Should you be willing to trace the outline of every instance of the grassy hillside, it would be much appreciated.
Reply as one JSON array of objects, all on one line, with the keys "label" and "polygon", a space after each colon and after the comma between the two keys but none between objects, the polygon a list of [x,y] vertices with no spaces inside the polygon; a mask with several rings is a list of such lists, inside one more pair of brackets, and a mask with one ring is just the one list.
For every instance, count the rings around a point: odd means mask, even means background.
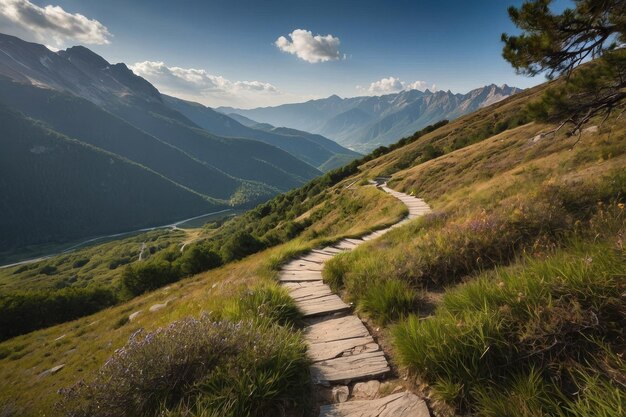
[{"label": "grassy hillside", "polygon": [[[348,189],[342,184],[327,190],[323,202],[306,211],[300,220],[313,219],[300,238],[248,257],[244,259],[148,293],[126,303],[78,320],[13,338],[0,344],[0,410],[14,410],[19,416],[36,415],[38,410],[53,410],[52,405],[62,398],[56,393],[59,388],[70,386],[83,376],[91,376],[114,351],[125,344],[131,334],[142,328],[148,331],[189,316],[199,317],[201,313],[232,314],[232,302],[247,290],[271,282],[275,265],[297,252],[325,241],[338,239],[343,236],[362,234],[371,228],[380,227],[398,220],[405,212],[405,208],[396,200],[370,186],[358,186]],[[64,368],[55,373],[44,373],[49,369],[64,363]],[[150,306],[167,303],[166,307],[154,312],[149,311]],[[141,311],[133,321],[127,320],[130,314]]]},{"label": "grassy hillside", "polygon": [[[626,396],[623,384],[626,366],[620,355],[624,346],[623,322],[626,318],[624,299],[626,256],[622,242],[626,224],[624,197],[626,190],[626,121],[614,117],[578,137],[538,135],[554,127],[531,122],[499,133],[498,123],[518,118],[524,103],[541,93],[542,86],[448,125],[363,166],[364,176],[393,174],[392,188],[424,197],[436,212],[331,261],[324,272],[326,280],[357,306],[357,310],[374,323],[383,324],[378,335],[401,372],[427,397],[438,415],[472,414],[482,416],[523,415],[578,416],[622,414]],[[444,155],[431,160],[423,157],[432,146]],[[484,133],[486,140],[458,149],[456,144],[475,141]]]},{"label": "grassy hillside", "polygon": [[[577,137],[538,135],[554,127],[529,120],[524,107],[542,93],[546,84],[455,121],[426,130],[276,198],[216,228],[206,228],[189,247],[203,253],[218,253],[226,265],[145,293],[125,303],[78,320],[15,337],[0,344],[0,401],[7,415],[33,415],[39,410],[59,411],[51,406],[63,398],[63,409],[108,416],[94,407],[104,404],[114,413],[157,415],[279,415],[308,409],[303,399],[311,396],[304,381],[307,367],[297,331],[297,312],[272,281],[277,266],[296,254],[342,236],[356,235],[399,219],[406,212],[397,200],[364,183],[371,177],[392,174],[391,187],[424,197],[435,213],[416,220],[327,263],[324,278],[371,323],[378,341],[393,363],[398,383],[427,397],[435,415],[613,416],[623,414],[625,373],[623,323],[626,319],[623,235],[625,228],[624,194],[626,190],[626,120],[615,115]],[[185,357],[184,366],[194,367],[196,352],[214,345],[230,349],[232,344],[245,347],[232,354],[245,365],[251,357],[260,359],[256,367],[217,360],[192,378],[182,378],[170,358]],[[217,344],[198,334],[221,335],[220,328],[241,323]],[[177,266],[177,259],[154,256],[157,271]],[[231,401],[241,409],[226,411],[217,397]],[[142,267],[130,267],[137,277],[152,277]],[[248,344],[251,337],[259,340],[259,353]],[[172,343],[178,334],[195,343]],[[267,339],[278,341],[275,352],[267,346]],[[58,393],[83,378],[86,383]],[[142,407],[127,399],[150,400]],[[264,391],[268,377],[275,389]]]}]

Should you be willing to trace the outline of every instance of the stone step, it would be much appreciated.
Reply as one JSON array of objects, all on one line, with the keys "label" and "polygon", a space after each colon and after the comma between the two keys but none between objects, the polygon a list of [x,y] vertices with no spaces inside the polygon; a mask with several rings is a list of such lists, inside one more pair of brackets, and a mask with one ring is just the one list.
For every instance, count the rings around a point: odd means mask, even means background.
[{"label": "stone step", "polygon": [[325,254],[329,254],[334,255],[338,253],[342,253],[343,251],[339,249],[335,248],[331,246],[328,246],[321,249],[314,249],[310,252],[314,253]]},{"label": "stone step", "polygon": [[316,263],[320,264],[330,259],[335,255],[333,254],[326,254],[326,255],[315,253],[310,253],[307,255],[298,258],[304,261]]},{"label": "stone step", "polygon": [[311,367],[311,375],[314,383],[322,385],[329,385],[335,383],[340,383],[347,384],[353,381],[381,377],[391,370],[382,350],[371,352],[366,352],[350,356],[344,356],[314,363]]},{"label": "stone step", "polygon": [[322,281],[322,276],[321,271],[281,271],[278,275],[278,280],[281,282],[292,282],[315,281]]},{"label": "stone step", "polygon": [[312,281],[290,282],[285,282],[281,284],[284,287],[290,292],[296,290],[309,287],[315,287],[322,286],[326,285],[320,280],[316,280],[318,281]]},{"label": "stone step", "polygon": [[312,343],[329,342],[339,340],[355,338],[369,337],[369,332],[358,317],[352,315],[344,317],[327,319],[319,319],[310,321],[310,325],[304,329],[304,336],[308,343]]},{"label": "stone step", "polygon": [[317,298],[296,300],[296,307],[300,310],[304,317],[309,317],[351,310],[350,309],[351,307],[343,302],[337,295],[331,293],[331,294]]},{"label": "stone step", "polygon": [[379,399],[371,400],[350,401],[337,404],[327,405],[321,407],[319,417],[431,417],[428,408],[424,400],[407,391],[402,393],[393,394]]},{"label": "stone step", "polygon": [[294,270],[317,270],[321,271],[323,269],[323,265],[319,263],[301,259],[295,259],[285,264],[281,269],[285,271]]},{"label": "stone step", "polygon": [[329,286],[322,283],[321,285],[309,286],[302,288],[290,290],[290,296],[298,302],[311,300],[332,295],[333,293]]},{"label": "stone step", "polygon": [[339,340],[309,344],[308,354],[311,359],[315,362],[323,361],[336,358],[342,356],[354,355],[366,352],[371,352],[380,350],[379,344],[378,346],[370,335],[365,337]]},{"label": "stone step", "polygon": [[345,241],[341,241],[337,243],[335,247],[342,249],[347,251],[352,250],[358,246],[356,244]]}]

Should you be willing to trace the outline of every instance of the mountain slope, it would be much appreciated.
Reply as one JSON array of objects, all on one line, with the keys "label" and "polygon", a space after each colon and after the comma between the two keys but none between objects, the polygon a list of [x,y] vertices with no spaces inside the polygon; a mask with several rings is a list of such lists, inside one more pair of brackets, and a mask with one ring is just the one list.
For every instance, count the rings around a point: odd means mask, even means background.
[{"label": "mountain slope", "polygon": [[351,155],[354,159],[360,154],[342,147],[335,142],[320,135],[314,135],[292,129],[284,129],[276,128],[272,129],[251,127],[242,124],[230,117],[200,104],[183,100],[168,96],[163,96],[165,103],[188,118],[196,124],[212,134],[229,137],[235,137],[256,140],[275,146],[288,152],[298,158],[318,168],[336,157],[341,156],[348,162]]},{"label": "mountain slope", "polygon": [[84,144],[60,134],[16,112],[0,105],[0,123],[2,130],[0,145],[0,208],[0,251],[27,245],[65,241],[93,235],[106,234],[137,229],[143,227],[158,225],[193,215],[198,215],[224,207],[214,203],[158,174],[109,152]]},{"label": "mountain slope", "polygon": [[[515,415],[519,408],[533,415],[560,415],[578,406],[581,415],[592,415],[596,404],[602,404],[606,415],[621,415],[625,394],[618,389],[625,364],[619,353],[623,343],[624,300],[623,291],[624,173],[626,120],[615,114],[596,130],[585,130],[578,143],[562,131],[546,138],[538,134],[557,127],[530,121],[522,116],[524,106],[545,92],[545,84],[422,133],[315,180],[301,188],[279,196],[216,229],[206,230],[195,248],[221,248],[234,234],[260,240],[268,246],[281,245],[144,295],[91,316],[0,342],[0,399],[17,410],[14,415],[36,416],[59,400],[58,390],[81,380],[89,381],[102,365],[134,335],[130,348],[145,337],[138,330],[151,331],[161,327],[177,328],[173,320],[210,311],[227,323],[236,301],[253,294],[258,283],[268,284],[268,273],[293,256],[343,234],[361,235],[371,226],[397,221],[402,216],[396,205],[383,202],[387,195],[363,182],[378,175],[393,175],[390,187],[421,196],[436,210],[431,216],[412,222],[331,261],[323,275],[331,285],[342,289],[357,310],[379,329],[377,341],[400,369],[391,371],[386,380],[390,387],[406,387],[405,370],[422,377],[432,395],[433,415],[463,415],[488,408],[492,415]],[[134,368],[156,376],[155,361],[146,361],[145,367]],[[168,352],[156,346],[149,357]],[[275,312],[264,302],[264,312]],[[64,262],[59,257],[46,262]],[[534,401],[526,401],[531,391]]]},{"label": "mountain slope", "polygon": [[242,181],[227,175],[208,165],[138,129],[121,119],[103,110],[91,102],[72,95],[52,90],[37,88],[29,85],[0,80],[0,102],[15,109],[35,119],[43,121],[56,131],[73,138],[78,138],[84,142],[124,157],[147,167],[201,194],[219,199],[228,200],[231,196],[233,191],[242,185]]},{"label": "mountain slope", "polygon": [[[101,57],[84,47],[75,47],[55,53],[41,45],[25,42],[12,36],[0,35],[0,74],[16,82],[72,94],[90,101],[163,142],[179,149],[198,161],[231,177],[260,183],[261,188],[273,188],[277,191],[293,188],[320,174],[316,169],[283,151],[256,141],[224,138],[209,134],[183,115],[164,104],[160,93],[146,80],[137,76],[123,64],[110,64]],[[235,194],[239,186],[231,187],[230,194]],[[5,97],[3,101],[10,101],[10,97]]]},{"label": "mountain slope", "polygon": [[337,96],[295,104],[245,110],[224,107],[216,110],[226,113],[236,113],[259,122],[291,127],[321,134],[335,140],[341,144],[352,149],[368,151],[380,145],[387,145],[407,136],[428,125],[443,119],[454,119],[483,107],[493,104],[520,91],[515,87],[490,85],[473,90],[466,94],[454,94],[449,91],[427,91],[410,90],[388,95],[369,97],[359,97],[342,99]]},{"label": "mountain slope", "polygon": [[[170,191],[162,194],[178,201],[176,210],[165,212],[163,207],[171,203],[147,204],[141,209],[142,215],[129,215],[129,221],[111,221],[105,216],[91,218],[91,214],[98,211],[92,203],[101,199],[83,202],[80,197],[90,198],[79,181],[66,181],[66,192],[77,197],[69,200],[75,209],[69,211],[77,218],[90,218],[94,224],[69,231],[64,227],[54,226],[55,217],[45,215],[47,209],[44,204],[35,204],[25,208],[21,206],[41,191],[36,182],[27,182],[21,189],[25,199],[13,198],[14,205],[6,209],[17,214],[22,210],[35,210],[33,224],[42,236],[25,235],[24,239],[15,239],[14,250],[22,243],[66,241],[77,237],[90,238],[96,233],[130,230],[161,224],[165,221],[190,217],[209,210],[199,210],[197,199],[210,203],[201,203],[203,207],[252,205],[266,200],[277,193],[297,187],[322,173],[316,168],[285,151],[257,140],[221,137],[211,134],[177,111],[165,104],[159,91],[143,78],[137,76],[123,64],[111,64],[85,47],[75,47],[55,53],[38,44],[25,42],[15,37],[0,34],[0,104],[29,118],[43,122],[47,128],[86,145],[91,145],[139,168],[143,176],[148,171],[165,181],[180,186],[195,197],[174,197]],[[6,168],[2,179],[9,184],[19,183],[18,178],[35,177],[37,168],[26,155],[12,155],[16,163]],[[85,161],[64,158],[67,170],[80,171]],[[137,204],[126,197],[116,200],[128,203],[129,212],[137,212]],[[136,170],[125,170],[129,181],[140,181]],[[147,192],[130,187],[127,192],[136,191],[137,199]],[[326,163],[334,154],[324,149],[327,155],[321,160]],[[7,135],[8,131],[0,125],[0,134]],[[120,179],[112,184],[124,186]]]}]

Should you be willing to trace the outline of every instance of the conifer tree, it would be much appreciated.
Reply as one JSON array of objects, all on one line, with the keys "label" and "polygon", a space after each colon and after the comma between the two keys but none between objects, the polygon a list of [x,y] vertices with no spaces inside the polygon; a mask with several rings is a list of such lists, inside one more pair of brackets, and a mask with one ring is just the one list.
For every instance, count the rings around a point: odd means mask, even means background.
[{"label": "conifer tree", "polygon": [[[580,133],[583,125],[595,116],[604,115],[606,120],[615,109],[623,113],[626,94],[626,0],[575,0],[575,8],[565,10],[559,15],[550,10],[551,0],[528,0],[519,7],[509,7],[509,16],[522,33],[514,36],[503,34],[501,39],[504,43],[503,56],[519,73],[534,76],[543,73],[550,79],[561,76],[565,79],[546,91],[542,99],[530,106],[531,114],[540,120],[560,122],[559,129],[566,124],[572,125],[571,134]],[[586,64],[574,71],[580,64]]]}]

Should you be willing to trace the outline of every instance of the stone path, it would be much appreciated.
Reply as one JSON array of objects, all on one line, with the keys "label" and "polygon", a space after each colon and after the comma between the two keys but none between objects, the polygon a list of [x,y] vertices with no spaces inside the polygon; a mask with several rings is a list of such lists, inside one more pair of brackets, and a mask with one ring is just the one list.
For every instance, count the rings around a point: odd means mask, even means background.
[{"label": "stone path", "polygon": [[[381,236],[390,230],[431,211],[429,207],[423,200],[389,189],[384,184],[381,189],[402,201],[410,211],[406,218],[390,227],[363,236],[359,239],[344,239],[330,246],[314,250],[287,263],[281,268],[278,278],[282,285],[286,287],[304,316],[307,324],[304,334],[309,347],[309,356],[313,362],[311,373],[314,383],[324,386],[343,385],[358,381],[365,381],[383,377],[390,372],[390,366],[383,352],[359,318],[351,313],[351,306],[342,301],[322,280],[322,271],[324,262],[341,252],[351,250],[367,241]],[[389,395],[378,399],[353,401],[323,406],[320,411],[320,417],[427,417],[429,413],[424,401],[408,392]]]}]

